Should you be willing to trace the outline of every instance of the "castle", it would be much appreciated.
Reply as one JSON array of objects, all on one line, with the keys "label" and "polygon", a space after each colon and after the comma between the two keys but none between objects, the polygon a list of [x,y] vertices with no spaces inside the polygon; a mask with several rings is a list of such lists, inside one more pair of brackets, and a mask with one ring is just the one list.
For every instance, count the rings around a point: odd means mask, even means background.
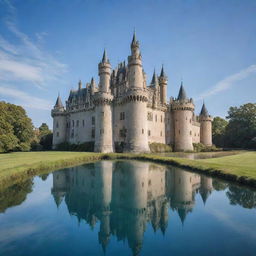
[{"label": "castle", "polygon": [[212,146],[212,117],[209,115],[204,103],[200,115],[196,116],[194,112],[195,106],[192,99],[187,97],[182,82],[177,99],[172,97],[167,103],[167,77],[162,66],[160,77],[154,72],[152,80],[148,87],[146,83],[146,75],[143,69],[139,44],[134,33],[131,45],[131,54],[128,58],[128,65],[124,62],[120,63],[116,69],[112,70],[105,50],[102,59],[98,66],[99,76],[99,83],[97,87],[93,77],[84,89],[80,80],[77,90],[71,90],[65,109],[59,95],[51,113],[53,118],[53,149],[59,144],[64,142],[68,142],[72,144],[93,143],[95,152],[114,152],[116,148],[122,146],[123,152],[149,152],[149,144],[154,142],[172,145],[175,151],[180,151],[193,150],[193,143],[201,143],[207,146]]},{"label": "castle", "polygon": [[131,249],[134,255],[139,255],[143,245],[144,234],[150,223],[155,233],[158,229],[164,235],[168,225],[173,225],[173,219],[170,224],[168,211],[170,209],[178,215],[183,226],[187,217],[193,210],[196,203],[196,195],[200,194],[205,205],[208,198],[213,191],[212,178],[182,170],[177,168],[162,166],[147,162],[129,161],[124,162],[120,161],[102,161],[98,162],[57,171],[53,173],[53,179],[52,194],[58,208],[63,201],[71,215],[76,216],[79,222],[82,226],[84,220],[92,229],[99,223],[98,241],[105,252],[112,236],[116,237],[118,241],[128,241],[128,245]]}]

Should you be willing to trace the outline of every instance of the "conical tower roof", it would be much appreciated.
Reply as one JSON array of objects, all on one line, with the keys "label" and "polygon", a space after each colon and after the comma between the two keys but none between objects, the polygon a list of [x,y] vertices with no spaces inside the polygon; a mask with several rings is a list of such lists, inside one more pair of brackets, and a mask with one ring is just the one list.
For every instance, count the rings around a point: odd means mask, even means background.
[{"label": "conical tower roof", "polygon": [[104,63],[108,62],[107,53],[105,49],[104,50],[104,51],[102,59],[102,63]]},{"label": "conical tower roof", "polygon": [[163,64],[162,66],[160,76],[161,77],[166,77],[166,73],[165,75]]},{"label": "conical tower roof", "polygon": [[204,102],[200,113],[201,116],[209,116],[208,110],[207,109],[205,105],[205,104]]},{"label": "conical tower roof", "polygon": [[151,85],[155,85],[154,86],[158,85],[158,81],[157,76],[155,72],[155,69],[152,77],[151,84]]},{"label": "conical tower roof", "polygon": [[187,98],[185,90],[183,86],[183,82],[181,82],[180,90],[179,91],[178,98],[177,99],[181,101],[182,100],[186,100]]},{"label": "conical tower roof", "polygon": [[63,108],[63,105],[61,99],[59,94],[54,107],[57,108]]},{"label": "conical tower roof", "polygon": [[133,36],[131,44],[132,45],[136,44],[137,40],[136,38],[136,34],[135,29],[133,35]]}]

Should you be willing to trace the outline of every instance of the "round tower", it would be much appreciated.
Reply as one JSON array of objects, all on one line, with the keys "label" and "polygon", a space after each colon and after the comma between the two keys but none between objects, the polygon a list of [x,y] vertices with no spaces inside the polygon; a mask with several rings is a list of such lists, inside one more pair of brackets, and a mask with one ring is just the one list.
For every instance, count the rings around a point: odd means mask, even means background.
[{"label": "round tower", "polygon": [[60,97],[59,94],[54,107],[51,112],[51,116],[53,117],[53,137],[52,148],[55,149],[57,145],[66,141],[66,131],[67,127],[66,120],[66,113]]},{"label": "round tower", "polygon": [[111,66],[107,57],[105,49],[102,60],[98,66],[100,79],[99,86],[99,91],[95,94],[93,99],[95,106],[96,117],[95,143],[94,152],[101,152],[106,153],[113,152],[113,144],[112,121],[112,106],[113,96],[110,91],[110,82]]},{"label": "round tower", "polygon": [[200,142],[206,146],[212,146],[212,123],[213,119],[209,114],[206,108],[205,104],[204,102],[200,113],[199,119],[200,123]]},{"label": "round tower", "polygon": [[140,52],[139,46],[139,42],[137,41],[135,32],[134,32],[132,41],[131,46],[131,56],[128,57],[128,64],[129,72],[128,77],[129,87],[132,88],[143,88],[143,84],[144,78],[142,66],[142,58]]},{"label": "round tower", "polygon": [[144,87],[144,78],[142,66],[141,55],[139,49],[139,43],[136,39],[136,36],[134,32],[133,39],[131,45],[131,56],[128,57],[128,83],[129,89],[124,97],[124,101],[126,105],[127,113],[127,134],[126,143],[124,151],[132,152],[136,153],[143,152],[149,152],[148,138],[147,113],[147,107],[148,95],[146,90]]},{"label": "round tower", "polygon": [[178,97],[176,100],[173,100],[171,107],[174,114],[174,144],[175,151],[184,151],[193,150],[192,135],[192,124],[193,112],[195,107],[192,100],[187,98],[182,82],[181,85]]},{"label": "round tower", "polygon": [[160,94],[160,101],[162,104],[166,104],[167,92],[167,76],[166,76],[162,65],[161,73],[159,78]]}]

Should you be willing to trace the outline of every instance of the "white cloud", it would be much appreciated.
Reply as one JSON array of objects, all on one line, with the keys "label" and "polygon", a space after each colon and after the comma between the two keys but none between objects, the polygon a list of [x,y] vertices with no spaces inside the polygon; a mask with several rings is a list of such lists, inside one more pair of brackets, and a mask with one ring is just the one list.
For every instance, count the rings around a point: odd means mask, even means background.
[{"label": "white cloud", "polygon": [[251,75],[251,74],[256,73],[256,65],[252,65],[248,67],[247,68],[240,71],[239,72],[227,77],[219,82],[209,90],[201,94],[196,100],[201,100],[211,96],[217,94],[230,88],[235,85],[235,83],[246,78]]},{"label": "white cloud", "polygon": [[[52,104],[48,100],[33,96],[37,94],[39,89],[46,91],[53,88],[52,86],[59,83],[63,83],[63,75],[67,70],[67,66],[59,61],[52,55],[42,47],[44,41],[48,34],[46,31],[37,31],[34,35],[34,39],[19,29],[16,23],[16,9],[9,0],[6,0],[1,3],[6,8],[6,16],[2,19],[6,27],[5,34],[0,35],[0,100],[1,100],[7,97],[16,104],[22,105],[24,107],[43,110],[50,110]],[[19,89],[17,89],[17,85],[19,85]]]},{"label": "white cloud", "polygon": [[51,102],[47,100],[36,97],[23,91],[17,90],[19,89],[10,88],[10,86],[0,86],[0,92],[1,98],[4,96],[13,98],[15,101],[15,103],[23,106],[29,108],[43,110],[50,110],[52,106]]}]

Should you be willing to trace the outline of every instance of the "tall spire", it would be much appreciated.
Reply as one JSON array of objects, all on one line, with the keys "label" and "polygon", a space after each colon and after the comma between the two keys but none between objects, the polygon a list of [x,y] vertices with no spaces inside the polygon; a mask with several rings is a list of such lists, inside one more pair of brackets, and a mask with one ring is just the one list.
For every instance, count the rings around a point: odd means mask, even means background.
[{"label": "tall spire", "polygon": [[209,114],[204,102],[203,101],[203,105],[200,113],[201,116],[209,116]]},{"label": "tall spire", "polygon": [[156,86],[158,83],[158,82],[157,78],[156,73],[154,68],[153,78],[152,76],[151,86],[152,85]]},{"label": "tall spire", "polygon": [[164,70],[163,64],[162,66],[160,76],[161,77],[166,77]]},{"label": "tall spire", "polygon": [[55,108],[63,108],[63,106],[59,93],[54,107]]},{"label": "tall spire", "polygon": [[136,37],[136,32],[134,28],[133,38],[132,40],[132,44],[135,44],[137,42]]},{"label": "tall spire", "polygon": [[183,85],[183,81],[181,81],[181,84],[178,96],[177,100],[178,99],[179,100],[183,100],[187,99],[186,93],[184,88]]},{"label": "tall spire", "polygon": [[80,79],[78,85],[79,90],[83,89],[82,88],[82,83]]},{"label": "tall spire", "polygon": [[106,50],[104,48],[103,58],[102,59],[102,63],[107,63],[108,61]]}]

